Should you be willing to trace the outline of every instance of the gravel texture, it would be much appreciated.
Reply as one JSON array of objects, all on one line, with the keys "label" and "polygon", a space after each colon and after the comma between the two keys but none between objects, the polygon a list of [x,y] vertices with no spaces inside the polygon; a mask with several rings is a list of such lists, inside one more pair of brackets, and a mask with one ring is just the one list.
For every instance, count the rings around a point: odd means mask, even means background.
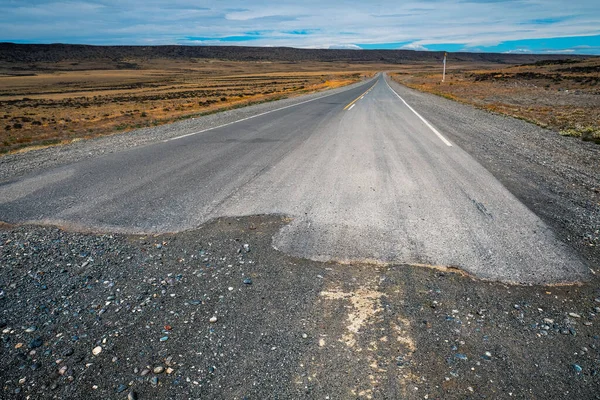
[{"label": "gravel texture", "polygon": [[0,333],[2,384],[1,399],[36,398],[142,399],[387,398],[524,398],[531,399],[596,398],[600,392],[600,316],[600,292],[597,278],[583,286],[547,287],[506,285],[475,280],[455,272],[404,265],[381,266],[322,263],[293,258],[273,250],[270,239],[286,221],[280,216],[214,220],[197,230],[160,236],[97,235],[66,232],[53,227],[5,226],[0,230]]},{"label": "gravel texture", "polygon": [[136,147],[154,143],[174,137],[215,127],[291,105],[341,92],[360,85],[365,82],[359,82],[347,86],[297,97],[289,98],[216,113],[196,118],[192,118],[173,123],[150,128],[145,128],[122,133],[85,140],[78,141],[62,146],[54,146],[0,157],[0,183],[40,170],[68,164],[104,154],[108,154]]}]

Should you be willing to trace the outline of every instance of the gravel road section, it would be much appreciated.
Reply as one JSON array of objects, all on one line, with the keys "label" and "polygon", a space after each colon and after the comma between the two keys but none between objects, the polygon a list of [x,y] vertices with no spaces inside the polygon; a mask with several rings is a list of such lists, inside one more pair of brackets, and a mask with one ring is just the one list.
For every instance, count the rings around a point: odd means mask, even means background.
[{"label": "gravel road section", "polygon": [[473,107],[433,95],[412,90],[388,79],[391,86],[414,108],[443,134],[470,154],[524,204],[557,232],[559,238],[574,248],[588,260],[591,267],[596,270],[600,268],[600,146],[574,138],[563,137],[557,133],[517,119],[480,110]]},{"label": "gravel road section", "polygon": [[271,238],[288,221],[276,216],[214,220],[197,230],[158,236],[103,235],[72,233],[51,227],[25,226],[0,228],[0,370],[2,399],[134,399],[240,399],[291,398],[346,399],[501,398],[532,399],[597,398],[600,391],[600,292],[597,278],[582,286],[546,287],[508,285],[478,281],[454,272],[404,265],[381,266],[322,263],[290,257],[272,249]]},{"label": "gravel road section", "polygon": [[216,127],[284,107],[342,92],[359,86],[366,81],[362,81],[354,84],[326,91],[264,103],[189,119],[156,127],[139,129],[128,132],[86,140],[77,141],[66,145],[49,147],[0,157],[0,182],[4,182],[41,170],[68,164],[91,158],[153,143],[179,136]]}]

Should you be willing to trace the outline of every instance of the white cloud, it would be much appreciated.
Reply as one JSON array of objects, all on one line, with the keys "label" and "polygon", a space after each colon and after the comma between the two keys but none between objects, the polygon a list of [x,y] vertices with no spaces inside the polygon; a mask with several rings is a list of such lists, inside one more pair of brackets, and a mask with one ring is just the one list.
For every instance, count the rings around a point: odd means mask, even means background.
[{"label": "white cloud", "polygon": [[[426,2],[414,0],[379,0],[375,3],[356,0],[339,1],[325,0],[305,0],[301,2],[229,0],[216,1],[200,0],[93,0],[59,1],[29,0],[27,1],[0,1],[0,40],[26,40],[42,42],[65,42],[121,44],[170,43],[192,43],[199,38],[209,38],[245,35],[249,32],[263,31],[252,40],[226,43],[262,46],[285,46],[323,48],[334,46],[352,46],[357,44],[410,43],[402,48],[423,50],[432,44],[460,44],[470,49],[513,40],[571,36],[600,35],[600,0],[576,0],[565,6],[564,0],[530,0],[508,1],[470,0],[430,0]],[[310,31],[310,34],[285,34],[293,30]]]},{"label": "white cloud", "polygon": [[358,50],[362,48],[361,47],[354,44],[334,44],[336,45],[332,45],[328,46],[328,49],[354,49]]},{"label": "white cloud", "polygon": [[417,43],[409,43],[411,44],[407,44],[400,47],[400,49],[410,50],[421,51],[430,51],[426,47]]},{"label": "white cloud", "polygon": [[529,54],[533,52],[529,49],[522,48],[518,48],[516,49],[510,50],[505,52],[505,53],[510,54]]}]

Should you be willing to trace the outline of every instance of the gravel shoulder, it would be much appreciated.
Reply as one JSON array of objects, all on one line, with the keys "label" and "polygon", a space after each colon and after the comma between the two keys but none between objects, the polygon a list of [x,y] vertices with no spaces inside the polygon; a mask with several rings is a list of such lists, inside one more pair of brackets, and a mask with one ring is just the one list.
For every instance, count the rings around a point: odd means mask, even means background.
[{"label": "gravel shoulder", "polygon": [[69,164],[106,154],[109,154],[162,141],[171,138],[216,127],[284,107],[294,105],[302,102],[327,96],[354,88],[365,83],[365,80],[351,85],[316,93],[248,106],[196,118],[192,118],[170,124],[149,128],[145,128],[122,133],[85,140],[76,141],[66,145],[49,147],[20,153],[6,155],[0,157],[0,183],[8,181],[37,171]]},{"label": "gravel shoulder", "polygon": [[408,88],[388,79],[391,86],[414,108],[443,134],[467,152],[484,167],[524,204],[557,232],[559,238],[577,250],[588,261],[591,269],[600,268],[600,147],[592,142],[584,142],[579,139],[561,136],[557,133],[517,119],[477,109],[471,106]]},{"label": "gravel shoulder", "polygon": [[479,281],[454,271],[403,265],[380,266],[322,263],[290,257],[271,248],[271,238],[288,220],[273,215],[214,220],[197,230],[158,236],[103,235],[72,233],[51,227],[5,226],[0,230],[0,326],[2,399],[126,398],[153,399],[371,398],[375,399],[472,398],[596,398],[600,388],[600,321],[600,293],[597,277],[585,285],[556,287],[515,286]]}]

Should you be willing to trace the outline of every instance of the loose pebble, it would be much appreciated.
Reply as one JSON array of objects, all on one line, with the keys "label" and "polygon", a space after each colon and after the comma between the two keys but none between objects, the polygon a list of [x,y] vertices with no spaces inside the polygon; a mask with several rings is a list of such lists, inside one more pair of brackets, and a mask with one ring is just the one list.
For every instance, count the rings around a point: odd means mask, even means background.
[{"label": "loose pebble", "polygon": [[209,321],[211,322],[209,323],[216,323],[218,319],[216,318],[218,317],[214,316],[212,317],[211,317]]},{"label": "loose pebble", "polygon": [[102,347],[100,346],[95,347],[92,351],[92,354],[95,356],[99,355],[102,351]]},{"label": "loose pebble", "polygon": [[164,371],[164,367],[160,366],[158,366],[154,368],[153,371],[154,374],[160,374]]}]

